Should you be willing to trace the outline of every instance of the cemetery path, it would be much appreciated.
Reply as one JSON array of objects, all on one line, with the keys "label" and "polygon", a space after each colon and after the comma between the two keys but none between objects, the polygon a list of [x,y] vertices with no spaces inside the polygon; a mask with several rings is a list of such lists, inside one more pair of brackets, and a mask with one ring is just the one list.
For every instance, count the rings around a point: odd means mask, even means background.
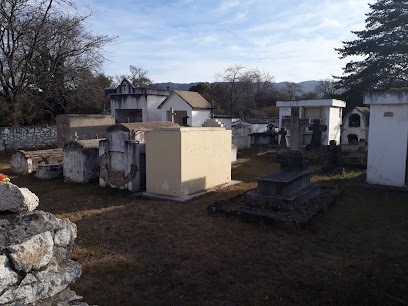
[{"label": "cemetery path", "polygon": [[[229,189],[209,194],[186,203],[180,203],[137,198],[124,191],[100,188],[97,184],[79,184],[65,183],[61,180],[41,181],[29,176],[10,176],[13,183],[29,188],[40,197],[39,209],[49,211],[60,217],[67,217],[79,227],[73,257],[83,265],[83,274],[72,288],[89,304],[108,305],[175,304],[191,305],[298,304],[395,304],[408,302],[408,260],[408,217],[407,194],[376,191],[349,190],[324,214],[317,216],[309,227],[300,232],[293,229],[279,229],[262,224],[253,224],[207,215],[206,207],[219,199],[226,199],[256,187],[255,178],[278,169],[275,155],[250,151],[238,160],[244,164],[233,169],[233,179],[243,180],[242,184]],[[343,184],[347,177],[317,177],[313,180],[330,185]],[[8,165],[0,157],[0,171],[9,174]]]}]

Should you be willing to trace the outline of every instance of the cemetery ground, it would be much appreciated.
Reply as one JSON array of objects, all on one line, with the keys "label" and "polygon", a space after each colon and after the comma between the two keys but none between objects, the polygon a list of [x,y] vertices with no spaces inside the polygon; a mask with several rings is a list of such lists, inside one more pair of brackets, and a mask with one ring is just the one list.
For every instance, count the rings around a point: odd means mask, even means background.
[{"label": "cemetery ground", "polygon": [[[262,223],[246,223],[236,219],[208,215],[206,208],[215,201],[232,197],[256,187],[256,177],[276,171],[279,167],[274,153],[255,148],[242,154],[238,161],[243,164],[232,169],[232,178],[243,182],[229,189],[211,193],[186,203],[137,198],[125,191],[99,187],[96,183],[86,184],[65,183],[61,180],[42,181],[30,176],[11,175],[6,156],[0,154],[0,171],[9,175],[12,182],[21,187],[27,187],[40,197],[39,210],[49,211],[61,218],[66,217],[77,224],[78,230],[73,256],[83,266],[83,274],[72,288],[89,304],[108,305],[170,304],[203,305],[321,304],[406,305],[408,301],[408,194],[381,190],[348,189],[327,211],[315,217],[306,229],[278,228]],[[313,175],[312,180],[325,186],[341,186],[362,173],[360,169],[339,176]],[[312,170],[319,169],[317,164]]]}]

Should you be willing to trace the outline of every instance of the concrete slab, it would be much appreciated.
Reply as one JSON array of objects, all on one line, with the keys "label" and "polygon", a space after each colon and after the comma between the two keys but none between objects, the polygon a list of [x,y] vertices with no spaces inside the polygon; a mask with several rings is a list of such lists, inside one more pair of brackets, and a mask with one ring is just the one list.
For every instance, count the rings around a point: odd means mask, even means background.
[{"label": "concrete slab", "polygon": [[231,180],[230,182],[213,187],[203,191],[198,192],[194,194],[177,197],[165,196],[153,194],[145,192],[139,193],[134,193],[134,195],[140,195],[143,197],[151,198],[153,199],[168,200],[178,202],[186,202],[195,198],[206,194],[212,192],[230,187],[231,187],[240,183],[241,183],[241,181]]}]

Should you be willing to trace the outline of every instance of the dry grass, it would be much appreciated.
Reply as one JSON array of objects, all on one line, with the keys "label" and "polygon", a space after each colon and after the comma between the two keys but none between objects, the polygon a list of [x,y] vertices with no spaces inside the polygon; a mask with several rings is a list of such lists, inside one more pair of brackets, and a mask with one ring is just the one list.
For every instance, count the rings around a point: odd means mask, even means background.
[{"label": "dry grass", "polygon": [[[209,216],[206,211],[207,206],[217,200],[232,197],[257,186],[253,178],[279,169],[273,153],[250,150],[239,156],[244,165],[233,168],[233,178],[243,180],[242,185],[207,195],[187,203],[140,199],[133,197],[125,191],[99,188],[96,184],[65,184],[62,180],[40,181],[32,177],[11,176],[12,182],[29,188],[40,197],[40,209],[52,212],[61,217],[68,217],[78,225],[78,235],[73,255],[83,266],[83,274],[72,288],[89,304],[108,305],[175,304],[193,305],[354,304],[388,304],[403,305],[408,302],[408,219],[407,195],[386,192],[349,191],[326,213],[316,217],[309,228],[303,231],[277,229],[263,224],[250,224],[231,219]],[[359,172],[343,177],[315,177],[314,180],[325,184],[344,183]],[[0,159],[0,171],[9,174],[6,163]]]}]

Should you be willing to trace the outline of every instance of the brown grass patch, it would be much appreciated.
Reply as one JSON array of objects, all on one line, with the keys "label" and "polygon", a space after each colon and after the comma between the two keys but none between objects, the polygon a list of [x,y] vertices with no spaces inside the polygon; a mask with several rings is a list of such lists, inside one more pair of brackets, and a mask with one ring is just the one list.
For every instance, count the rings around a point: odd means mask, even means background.
[{"label": "brown grass patch", "polygon": [[[40,197],[40,208],[75,221],[79,229],[73,256],[83,267],[83,274],[72,288],[89,304],[108,305],[171,304],[196,305],[345,304],[393,304],[400,305],[408,302],[408,218],[407,194],[350,190],[327,212],[316,217],[305,231],[277,229],[263,224],[253,224],[207,215],[206,207],[218,200],[232,197],[256,187],[255,178],[279,169],[279,165],[274,160],[274,153],[260,152],[254,149],[239,156],[243,166],[233,168],[233,179],[243,180],[241,184],[218,192],[214,192],[187,203],[177,203],[168,201],[137,199],[125,191],[101,188],[96,184],[69,184],[61,180],[41,181],[30,176],[26,177],[11,176],[12,182],[22,187],[28,187]],[[314,177],[314,181],[329,185],[343,184],[360,173],[356,172],[348,176]],[[7,165],[0,157],[0,172],[6,171]]]}]

